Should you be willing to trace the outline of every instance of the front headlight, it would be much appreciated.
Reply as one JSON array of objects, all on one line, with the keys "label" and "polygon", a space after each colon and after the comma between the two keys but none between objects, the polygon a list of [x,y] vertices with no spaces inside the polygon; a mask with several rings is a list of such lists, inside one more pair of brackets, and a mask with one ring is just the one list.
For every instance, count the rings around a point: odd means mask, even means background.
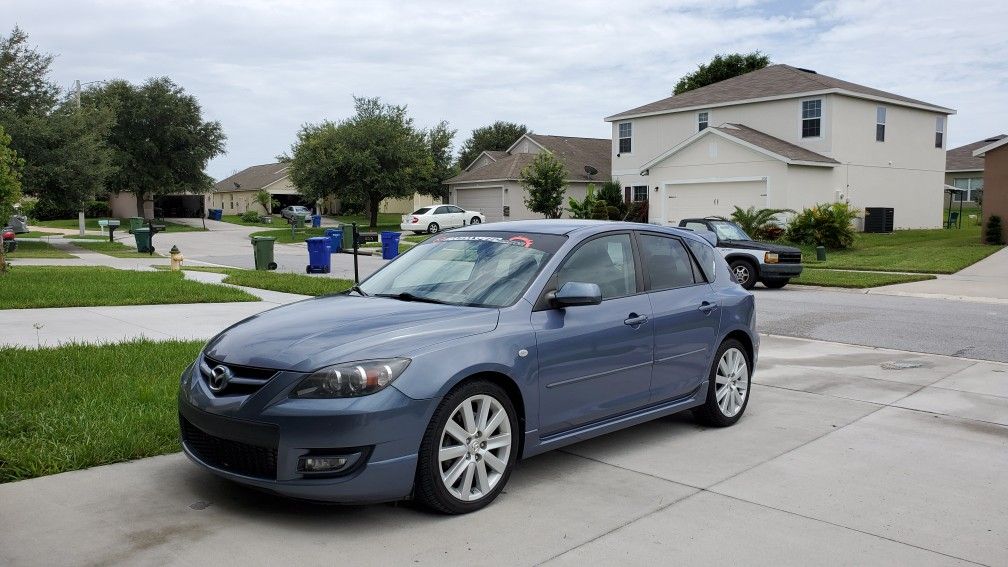
[{"label": "front headlight", "polygon": [[321,399],[355,397],[371,394],[384,388],[398,377],[409,366],[410,358],[396,358],[345,363],[331,366],[316,371],[302,381],[292,390],[290,397],[302,399]]},{"label": "front headlight", "polygon": [[771,264],[778,263],[779,259],[779,254],[771,252],[765,252],[764,262]]}]

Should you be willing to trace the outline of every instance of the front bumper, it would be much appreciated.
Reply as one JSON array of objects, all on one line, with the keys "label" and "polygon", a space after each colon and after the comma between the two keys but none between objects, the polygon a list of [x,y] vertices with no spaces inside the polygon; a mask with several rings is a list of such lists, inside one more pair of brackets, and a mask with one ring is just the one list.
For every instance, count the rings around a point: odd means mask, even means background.
[{"label": "front bumper", "polygon": [[802,264],[762,264],[760,267],[760,278],[790,278],[799,276],[803,268]]},{"label": "front bumper", "polygon": [[[183,379],[178,402],[182,446],[185,453],[194,462],[213,473],[236,482],[290,497],[312,500],[351,503],[392,501],[408,497],[412,490],[420,441],[435,405],[434,400],[413,400],[391,386],[368,397],[327,400],[297,400],[288,398],[288,390],[305,375],[281,372],[259,391],[247,396],[214,396],[196,371],[189,369]],[[361,461],[342,474],[325,477],[301,474],[297,469],[299,458],[309,454],[337,454],[362,452]]]}]

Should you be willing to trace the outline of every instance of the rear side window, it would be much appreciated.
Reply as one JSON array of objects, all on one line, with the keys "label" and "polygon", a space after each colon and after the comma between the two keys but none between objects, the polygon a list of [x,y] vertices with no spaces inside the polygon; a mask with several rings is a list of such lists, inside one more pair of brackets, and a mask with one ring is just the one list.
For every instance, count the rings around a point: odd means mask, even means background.
[{"label": "rear side window", "polygon": [[642,234],[639,240],[643,264],[648,267],[649,289],[653,291],[689,286],[695,283],[692,260],[682,243],[679,239],[654,235]]},{"label": "rear side window", "polygon": [[713,248],[707,244],[690,239],[686,242],[696,258],[700,266],[702,272],[708,282],[715,282],[716,272],[716,254]]},{"label": "rear side window", "polygon": [[693,231],[709,231],[708,227],[705,223],[695,222],[686,222],[684,226],[686,228]]}]

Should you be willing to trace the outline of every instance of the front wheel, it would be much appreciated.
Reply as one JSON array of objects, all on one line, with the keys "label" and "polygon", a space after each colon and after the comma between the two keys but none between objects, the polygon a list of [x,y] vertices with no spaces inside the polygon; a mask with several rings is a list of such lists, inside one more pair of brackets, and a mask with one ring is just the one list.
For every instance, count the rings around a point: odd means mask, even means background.
[{"label": "front wheel", "polygon": [[447,514],[469,513],[486,506],[496,498],[505,486],[517,459],[518,425],[514,408],[507,394],[496,384],[480,380],[463,385],[446,396],[434,414],[421,443],[415,486],[416,498],[430,509]]},{"label": "front wheel", "polygon": [[439,232],[440,230],[438,223],[433,222],[428,225],[427,232],[430,234],[435,234]]},{"label": "front wheel", "polygon": [[762,280],[763,285],[770,289],[779,289],[784,287],[788,283],[790,278],[775,278],[773,279],[766,279]]},{"label": "front wheel", "polygon": [[728,339],[722,343],[716,354],[709,376],[709,385],[706,399],[703,405],[693,409],[694,415],[699,422],[708,425],[720,427],[730,426],[737,422],[747,407],[751,380],[751,361],[744,346],[738,340]]},{"label": "front wheel", "polygon": [[756,268],[754,264],[746,260],[734,260],[730,263],[730,267],[737,283],[747,290],[751,290],[755,285],[756,281]]},{"label": "front wheel", "polygon": [[471,220],[470,218],[470,225],[474,225],[482,223],[479,217],[474,216]]}]

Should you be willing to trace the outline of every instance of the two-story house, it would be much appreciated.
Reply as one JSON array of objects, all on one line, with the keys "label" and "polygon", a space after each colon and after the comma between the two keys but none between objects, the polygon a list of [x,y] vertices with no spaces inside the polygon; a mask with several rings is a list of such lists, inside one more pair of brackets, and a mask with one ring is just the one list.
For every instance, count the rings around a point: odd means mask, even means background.
[{"label": "two-story house", "polygon": [[604,119],[612,124],[612,175],[620,180],[631,200],[649,199],[649,220],[664,225],[689,216],[730,215],[735,207],[767,207],[800,210],[815,204],[846,200],[856,207],[892,207],[895,228],[931,228],[942,226],[947,125],[951,109],[785,65],[775,65],[618,113]]}]

